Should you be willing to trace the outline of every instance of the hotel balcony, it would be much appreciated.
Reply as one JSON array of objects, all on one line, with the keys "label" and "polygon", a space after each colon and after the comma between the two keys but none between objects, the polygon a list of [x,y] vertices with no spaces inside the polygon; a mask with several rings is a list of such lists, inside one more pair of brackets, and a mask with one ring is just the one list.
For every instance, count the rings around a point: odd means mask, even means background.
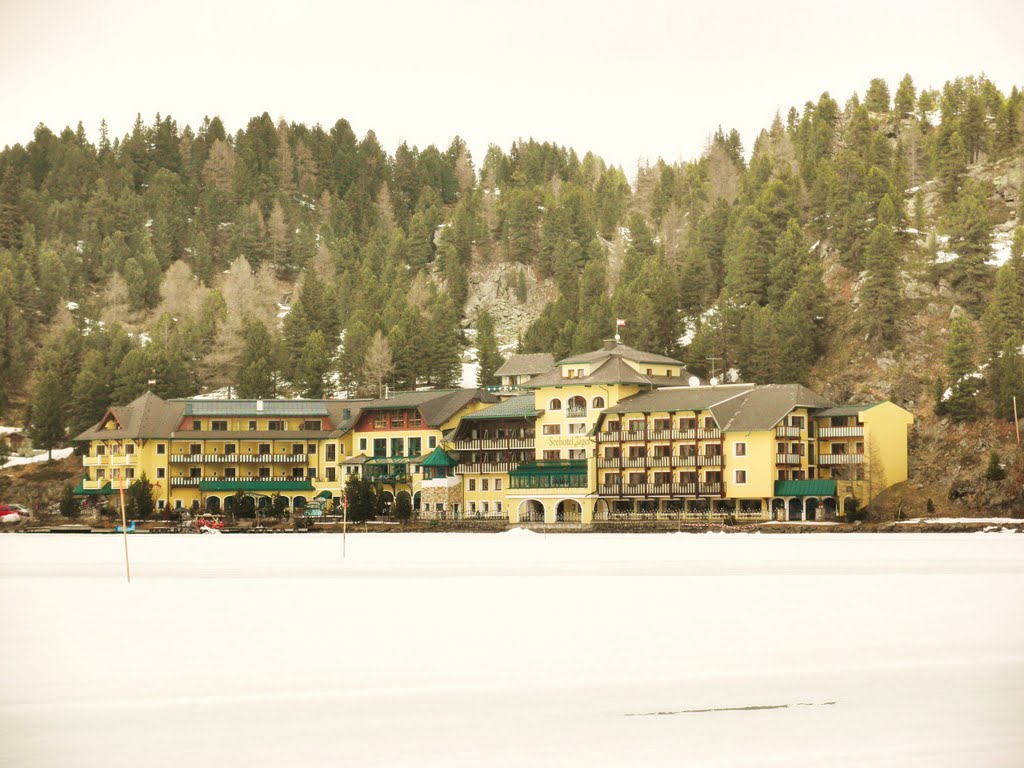
[{"label": "hotel balcony", "polygon": [[720,429],[715,428],[710,429],[666,430],[634,430],[601,432],[597,433],[597,442],[644,442],[652,440],[718,440],[722,437]]},{"label": "hotel balcony", "polygon": [[535,440],[532,436],[525,438],[477,439],[461,440],[455,442],[455,450],[460,451],[495,450],[533,450],[535,446]]},{"label": "hotel balcony", "polygon": [[620,497],[680,496],[721,496],[722,488],[721,483],[639,483],[637,484],[608,484],[598,486],[599,496]]},{"label": "hotel balcony", "polygon": [[586,418],[587,414],[587,408],[583,407],[565,407],[565,414],[566,418]]},{"label": "hotel balcony", "polygon": [[864,430],[863,426],[854,426],[852,427],[822,427],[818,429],[818,439],[824,439],[843,438],[858,437],[862,438],[864,435]]},{"label": "hotel balcony", "polygon": [[312,482],[313,478],[284,476],[268,477],[228,477],[205,476],[201,477],[170,477],[170,487],[195,487],[208,482],[222,483],[269,484],[287,482],[291,482],[307,484]]},{"label": "hotel balcony", "polygon": [[801,438],[801,430],[799,427],[789,426],[777,426],[775,431],[776,437],[785,438]]},{"label": "hotel balcony", "polygon": [[195,464],[202,463],[231,464],[254,463],[266,464],[271,463],[304,463],[308,461],[309,454],[304,453],[298,454],[236,454],[175,454],[170,456],[170,463],[180,463]]},{"label": "hotel balcony", "polygon": [[456,472],[461,475],[469,474],[492,473],[508,473],[519,467],[523,462],[479,462],[462,464],[457,467]]},{"label": "hotel balcony", "polygon": [[107,458],[105,455],[85,455],[83,458],[83,465],[86,467],[104,466]]},{"label": "hotel balcony", "polygon": [[776,465],[794,465],[799,466],[801,463],[801,455],[790,453],[776,454]]},{"label": "hotel balcony", "polygon": [[823,453],[818,455],[818,465],[821,466],[847,465],[864,464],[864,453],[838,454],[831,454]]}]

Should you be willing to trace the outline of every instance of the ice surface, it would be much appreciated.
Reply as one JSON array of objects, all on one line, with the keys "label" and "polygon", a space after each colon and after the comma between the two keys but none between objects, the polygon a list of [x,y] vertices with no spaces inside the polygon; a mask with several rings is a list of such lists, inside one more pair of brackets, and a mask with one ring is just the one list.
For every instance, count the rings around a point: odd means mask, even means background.
[{"label": "ice surface", "polygon": [[0,766],[114,766],[508,766],[1018,766],[1024,763],[1024,731],[1019,727],[1024,686],[1024,535],[569,535],[432,534],[350,534],[342,561],[340,535],[131,536],[133,583],[124,584],[121,537],[0,535],[0,600],[5,652],[0,658]]}]

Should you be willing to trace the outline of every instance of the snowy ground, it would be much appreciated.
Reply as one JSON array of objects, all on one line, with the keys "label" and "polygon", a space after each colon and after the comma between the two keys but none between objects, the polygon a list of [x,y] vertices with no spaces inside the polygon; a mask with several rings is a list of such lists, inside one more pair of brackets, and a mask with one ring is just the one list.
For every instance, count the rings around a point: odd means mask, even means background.
[{"label": "snowy ground", "polygon": [[543,535],[513,533],[350,535],[345,562],[338,535],[130,536],[134,582],[123,583],[121,537],[0,535],[0,614],[3,618],[3,652],[0,656],[0,766],[449,766],[1021,766],[1024,762],[1024,535]]},{"label": "snowy ground", "polygon": [[[51,457],[49,452],[44,451],[29,457],[12,457],[4,464],[0,468],[3,469],[29,464],[45,462]],[[52,459],[55,461],[65,459],[74,452],[74,448],[65,448],[52,450]]]}]

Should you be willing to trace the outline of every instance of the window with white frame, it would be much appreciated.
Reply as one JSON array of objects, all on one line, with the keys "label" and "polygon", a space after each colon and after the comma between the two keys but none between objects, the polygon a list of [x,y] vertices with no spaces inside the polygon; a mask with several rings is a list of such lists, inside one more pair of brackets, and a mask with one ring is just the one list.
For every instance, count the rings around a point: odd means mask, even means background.
[{"label": "window with white frame", "polygon": [[476,480],[471,478],[468,481],[468,491],[475,491],[476,489]]},{"label": "window with white frame", "polygon": [[502,489],[502,479],[497,477],[494,481],[494,490],[497,491],[501,491]]},{"label": "window with white frame", "polygon": [[481,491],[488,491],[489,489],[489,479],[485,478],[484,478],[482,479],[481,480]]},{"label": "window with white frame", "polygon": [[743,457],[747,455],[745,442],[738,442],[734,444],[734,456],[739,457]]},{"label": "window with white frame", "polygon": [[156,479],[165,479],[166,475],[166,469],[162,467],[158,467],[156,470]]},{"label": "window with white frame", "polygon": [[747,471],[738,469],[734,471],[734,480],[735,484],[746,484],[747,480]]}]

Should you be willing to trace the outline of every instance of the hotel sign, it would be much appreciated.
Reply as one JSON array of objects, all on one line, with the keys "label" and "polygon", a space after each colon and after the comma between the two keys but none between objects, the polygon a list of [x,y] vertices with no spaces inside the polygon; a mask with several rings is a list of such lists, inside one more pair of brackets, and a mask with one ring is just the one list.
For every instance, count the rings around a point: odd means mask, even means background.
[{"label": "hotel sign", "polygon": [[593,439],[585,435],[574,435],[570,436],[554,437],[549,439],[548,444],[552,447],[577,448],[587,448],[593,444]]}]

